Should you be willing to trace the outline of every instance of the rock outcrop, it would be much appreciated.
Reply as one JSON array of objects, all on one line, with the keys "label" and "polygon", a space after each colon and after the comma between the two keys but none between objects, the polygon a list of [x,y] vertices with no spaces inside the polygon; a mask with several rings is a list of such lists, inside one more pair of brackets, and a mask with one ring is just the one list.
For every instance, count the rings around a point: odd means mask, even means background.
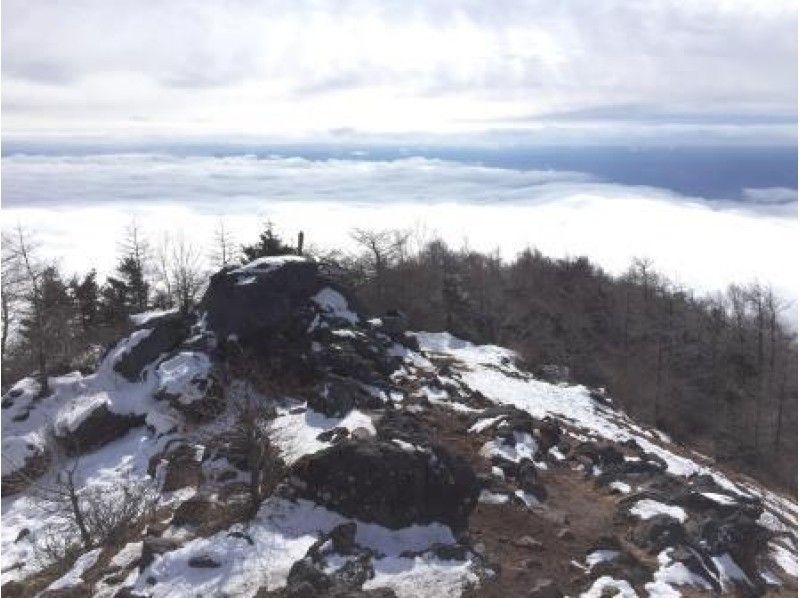
[{"label": "rock outcrop", "polygon": [[305,457],[296,463],[290,473],[292,483],[299,496],[308,498],[344,514],[364,521],[375,522],[393,529],[438,521],[457,529],[464,529],[470,513],[477,503],[479,485],[473,470],[467,462],[440,447],[424,450],[402,447],[390,442],[372,441],[345,441],[332,447]]}]

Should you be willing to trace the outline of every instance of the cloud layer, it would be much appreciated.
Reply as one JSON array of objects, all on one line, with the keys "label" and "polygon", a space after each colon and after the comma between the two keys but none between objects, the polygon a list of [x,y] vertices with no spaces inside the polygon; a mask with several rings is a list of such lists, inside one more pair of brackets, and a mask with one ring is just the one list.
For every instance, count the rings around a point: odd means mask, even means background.
[{"label": "cloud layer", "polygon": [[649,0],[641,2],[622,0],[447,2],[410,3],[360,0],[326,3],[297,1],[204,3],[187,0],[74,0],[68,3],[6,0],[2,5],[3,101],[6,134],[136,135],[253,134],[271,136],[319,136],[342,130],[371,134],[427,133],[446,134],[523,132],[544,141],[568,136],[634,138],[644,136],[791,141],[795,128],[797,76],[795,4],[789,1],[749,2],[742,0]]},{"label": "cloud layer", "polygon": [[521,171],[418,158],[379,162],[347,160],[312,161],[300,158],[208,157],[179,158],[163,155],[108,155],[77,157],[12,156],[3,158],[4,227],[20,223],[37,231],[47,254],[59,257],[68,271],[94,267],[106,272],[113,268],[117,242],[130,217],[135,214],[152,237],[180,229],[198,245],[208,245],[218,218],[222,215],[241,242],[255,237],[263,220],[270,217],[289,238],[302,229],[310,242],[320,246],[353,246],[348,233],[354,227],[378,228],[402,227],[439,235],[458,247],[464,243],[481,250],[499,249],[506,258],[531,245],[552,256],[586,255],[614,274],[624,271],[634,256],[649,256],[663,273],[699,291],[716,291],[731,283],[757,279],[774,285],[785,297],[796,298],[797,203],[774,203],[787,199],[787,189],[749,190],[759,202],[752,204],[710,202],[651,188],[599,183],[580,173],[553,171]]}]

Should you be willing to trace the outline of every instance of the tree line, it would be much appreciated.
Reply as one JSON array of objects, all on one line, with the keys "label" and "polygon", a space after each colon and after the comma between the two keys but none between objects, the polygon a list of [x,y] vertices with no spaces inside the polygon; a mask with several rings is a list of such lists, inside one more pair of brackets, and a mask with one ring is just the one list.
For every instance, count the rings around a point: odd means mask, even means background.
[{"label": "tree line", "polygon": [[465,247],[455,249],[436,238],[426,239],[408,231],[355,231],[353,236],[363,250],[354,256],[333,255],[332,269],[357,291],[370,312],[399,308],[408,315],[414,329],[445,330],[474,342],[499,344],[516,350],[532,372],[569,372],[570,381],[606,389],[632,416],[657,426],[679,442],[760,478],[795,492],[797,480],[797,334],[782,322],[781,315],[791,307],[768,286],[757,282],[731,286],[725,291],[702,297],[657,272],[649,259],[636,258],[624,274],[612,276],[583,257],[555,259],[528,248],[509,261],[500,260],[499,252],[478,252]]},{"label": "tree line", "polygon": [[3,379],[6,383],[35,372],[47,393],[47,376],[75,369],[90,370],[103,349],[129,326],[130,315],[152,309],[192,310],[211,271],[227,265],[245,263],[262,256],[303,253],[314,256],[328,275],[352,289],[367,311],[378,314],[394,308],[407,313],[413,329],[446,330],[474,342],[499,344],[516,350],[530,370],[568,372],[568,380],[606,389],[631,415],[655,425],[688,446],[788,488],[796,486],[797,424],[797,337],[781,321],[780,314],[788,307],[769,287],[761,284],[732,285],[723,293],[700,297],[658,273],[648,259],[635,259],[626,273],[613,277],[584,257],[555,259],[528,248],[509,261],[500,260],[499,252],[477,252],[466,246],[456,249],[424,231],[392,230],[354,230],[351,234],[356,249],[348,251],[304,247],[302,232],[296,243],[283,240],[269,222],[252,245],[239,245],[221,220],[204,250],[177,234],[152,241],[135,221],[125,230],[115,271],[101,281],[95,271],[66,278],[54,262],[43,259],[30,234],[20,228],[3,234],[2,335]]}]

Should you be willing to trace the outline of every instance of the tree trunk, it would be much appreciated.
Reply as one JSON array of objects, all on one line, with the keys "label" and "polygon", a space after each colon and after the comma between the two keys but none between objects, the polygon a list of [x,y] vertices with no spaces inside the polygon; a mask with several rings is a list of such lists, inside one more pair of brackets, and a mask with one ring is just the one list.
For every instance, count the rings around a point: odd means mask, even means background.
[{"label": "tree trunk", "polygon": [[9,323],[10,309],[9,300],[6,293],[2,293],[0,296],[0,301],[2,312],[2,334],[0,352],[0,359],[4,359],[6,355],[7,341],[8,337]]},{"label": "tree trunk", "polygon": [[85,549],[89,550],[92,546],[92,539],[86,525],[82,511],[81,511],[78,497],[74,482],[73,472],[69,472],[68,477],[68,492],[74,520],[79,530],[81,538]]}]

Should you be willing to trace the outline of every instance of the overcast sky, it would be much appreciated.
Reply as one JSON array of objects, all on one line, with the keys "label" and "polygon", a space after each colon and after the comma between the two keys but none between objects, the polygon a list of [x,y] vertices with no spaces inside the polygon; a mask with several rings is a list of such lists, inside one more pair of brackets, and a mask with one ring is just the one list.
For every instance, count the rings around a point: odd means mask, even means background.
[{"label": "overcast sky", "polygon": [[704,142],[795,143],[797,94],[795,1],[677,0],[610,0],[453,2],[363,1],[302,2],[98,0],[3,0],[2,5],[2,101],[5,137],[98,136],[103,138],[253,136],[268,138],[301,137],[310,140],[442,136],[495,140],[522,138],[539,142],[635,140]]}]

